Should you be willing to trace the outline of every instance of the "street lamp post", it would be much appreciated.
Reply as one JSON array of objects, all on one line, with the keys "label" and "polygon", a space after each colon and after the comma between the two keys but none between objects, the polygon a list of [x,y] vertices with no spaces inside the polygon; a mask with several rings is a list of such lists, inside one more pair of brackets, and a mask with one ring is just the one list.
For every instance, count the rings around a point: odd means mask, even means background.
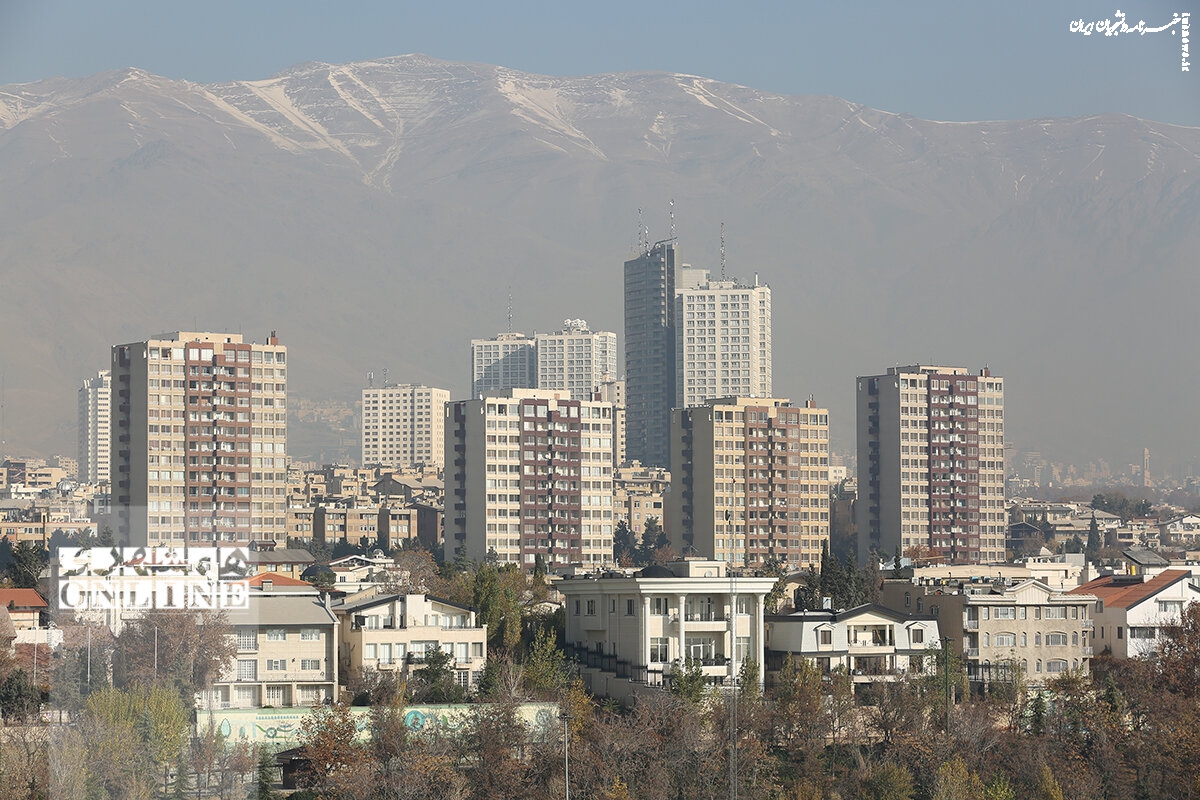
[{"label": "street lamp post", "polygon": [[569,773],[569,715],[563,712],[560,716],[564,725],[564,776],[565,800],[570,800]]},{"label": "street lamp post", "polygon": [[949,647],[951,639],[944,636],[941,640],[943,645],[944,655],[945,691],[945,730],[947,735],[949,735],[950,727],[950,714],[951,694],[950,671],[950,651]]}]

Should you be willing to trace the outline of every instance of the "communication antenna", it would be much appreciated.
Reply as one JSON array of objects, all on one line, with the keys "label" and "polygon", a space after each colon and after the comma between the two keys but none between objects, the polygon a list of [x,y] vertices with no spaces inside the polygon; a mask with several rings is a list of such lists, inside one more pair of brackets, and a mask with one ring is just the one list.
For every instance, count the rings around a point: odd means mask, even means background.
[{"label": "communication antenna", "polygon": [[507,332],[511,334],[513,329],[512,325],[513,315],[511,285],[508,288],[507,322]]},{"label": "communication antenna", "polygon": [[388,386],[389,378],[389,369],[384,367],[383,372],[383,385],[384,387]]},{"label": "communication antenna", "polygon": [[676,233],[674,209],[675,203],[673,197],[669,202],[670,236],[670,240],[673,241],[676,239]]},{"label": "communication antenna", "polygon": [[726,280],[726,263],[725,230],[724,222],[720,222],[720,256],[721,278],[722,282]]},{"label": "communication antenna", "polygon": [[366,376],[368,383],[368,388],[374,388],[374,378],[375,376],[373,371],[366,372]]},{"label": "communication antenna", "polygon": [[650,250],[649,245],[649,233],[644,221],[643,209],[639,208],[638,214],[639,247],[643,254],[648,254]]}]

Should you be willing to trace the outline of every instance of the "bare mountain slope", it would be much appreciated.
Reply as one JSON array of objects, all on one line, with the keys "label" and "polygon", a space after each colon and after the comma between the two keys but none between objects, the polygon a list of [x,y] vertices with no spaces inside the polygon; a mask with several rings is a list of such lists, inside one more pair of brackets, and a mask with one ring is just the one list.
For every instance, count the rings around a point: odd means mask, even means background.
[{"label": "bare mountain slope", "polygon": [[838,445],[852,446],[853,378],[901,362],[987,363],[1010,379],[1009,439],[1060,458],[1100,455],[1123,464],[1152,446],[1163,463],[1191,459],[1200,438],[1179,401],[1200,389],[1184,348],[1196,339],[1200,131],[1121,116],[945,124],[881,112],[830,97],[782,97],[685,74],[626,74],[556,78],[414,55],[346,65],[304,64],[265,80],[199,85],[131,71],[0,88],[0,369],[5,379],[4,435],[8,452],[73,451],[74,391],[79,379],[106,362],[108,344],[173,329],[230,329],[261,337],[274,328],[292,349],[292,391],[300,396],[353,398],[367,370],[466,391],[468,338],[502,330],[510,290],[517,328],[547,330],[571,316],[620,332],[620,265],[636,244],[637,208],[644,208],[652,239],[667,237],[666,207],[674,197],[682,256],[696,265],[717,266],[718,222],[726,222],[730,272],[770,282],[775,291],[776,393],[831,404]]}]

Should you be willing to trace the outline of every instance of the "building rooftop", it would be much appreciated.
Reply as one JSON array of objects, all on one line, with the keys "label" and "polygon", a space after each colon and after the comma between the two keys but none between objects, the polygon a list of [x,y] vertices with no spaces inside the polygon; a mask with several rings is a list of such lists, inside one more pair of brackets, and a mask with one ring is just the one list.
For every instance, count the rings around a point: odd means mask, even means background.
[{"label": "building rooftop", "polygon": [[0,607],[7,608],[11,605],[17,608],[47,608],[47,602],[36,590],[29,588],[22,588],[18,589],[0,589]]},{"label": "building rooftop", "polygon": [[1101,577],[1072,590],[1070,594],[1093,594],[1108,607],[1128,609],[1157,594],[1167,587],[1181,580],[1190,579],[1191,573],[1186,570],[1167,570],[1148,580],[1143,580],[1143,576],[1110,575]]}]

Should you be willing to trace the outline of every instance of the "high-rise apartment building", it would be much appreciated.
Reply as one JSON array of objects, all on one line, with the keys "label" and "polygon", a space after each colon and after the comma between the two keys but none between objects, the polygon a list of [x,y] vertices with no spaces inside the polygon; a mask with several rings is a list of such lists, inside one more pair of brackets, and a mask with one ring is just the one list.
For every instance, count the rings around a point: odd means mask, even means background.
[{"label": "high-rise apartment building", "polygon": [[604,382],[617,378],[617,338],[615,333],[590,330],[585,319],[564,320],[564,328],[556,333],[534,334],[537,363],[537,388],[550,391],[568,391],[573,399],[592,399],[593,392]]},{"label": "high-rise apartment building", "polygon": [[111,371],[101,369],[96,377],[85,379],[78,392],[78,478],[81,483],[94,483],[105,482],[110,479],[111,422]]},{"label": "high-rise apartment building", "polygon": [[915,365],[889,368],[886,374],[857,378],[858,499],[855,514],[859,543],[859,559],[865,561],[873,550],[885,558],[897,553],[936,557],[956,563],[991,563],[1004,561],[1006,529],[1004,501],[1004,380],[985,369],[976,375],[957,367]]},{"label": "high-rise apartment building", "polygon": [[363,388],[362,393],[362,464],[367,465],[404,468],[420,465],[441,468],[444,462],[444,433],[445,405],[450,400],[449,390],[411,384]]},{"label": "high-rise apartment building", "polygon": [[626,404],[626,456],[647,466],[668,466],[670,454],[669,439],[671,409],[676,399],[675,322],[676,265],[673,240],[656,243],[636,258],[624,263],[624,309]]},{"label": "high-rise apartment building", "polygon": [[772,350],[771,291],[767,286],[722,280],[708,280],[696,286],[682,288],[675,299],[675,353],[676,382],[675,406],[681,408],[697,406],[712,398],[737,396],[744,397],[770,397],[772,392]]},{"label": "high-rise apartment building", "polygon": [[672,411],[672,457],[671,490],[666,497],[667,532],[673,546],[681,552],[747,566],[761,566],[773,559],[794,569],[819,564],[823,546],[829,541],[829,417],[827,409],[816,407],[814,401],[795,407],[787,399],[731,397],[708,400],[704,405]]},{"label": "high-rise apartment building", "polygon": [[479,399],[450,402],[446,408],[445,526],[447,558],[457,551],[479,563],[489,558],[531,569],[540,555],[548,567],[571,564],[600,565],[612,562],[613,504],[613,409],[609,403],[568,399],[565,392],[514,389]]},{"label": "high-rise apartment building", "polygon": [[287,487],[286,418],[287,353],[273,333],[264,344],[248,343],[238,334],[179,332],[112,347],[112,488],[116,539],[119,544],[140,545],[285,540]]},{"label": "high-rise apartment building", "polygon": [[537,360],[535,340],[521,333],[504,332],[491,339],[473,339],[471,343],[472,365],[471,398],[479,398],[486,393],[502,391],[514,388],[535,388],[537,384]]}]

